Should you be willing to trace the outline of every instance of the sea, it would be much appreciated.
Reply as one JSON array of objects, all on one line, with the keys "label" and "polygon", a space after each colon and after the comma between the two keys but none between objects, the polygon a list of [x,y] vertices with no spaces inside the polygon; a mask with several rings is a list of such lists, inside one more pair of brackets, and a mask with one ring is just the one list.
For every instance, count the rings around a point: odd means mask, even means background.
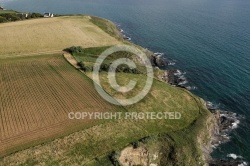
[{"label": "sea", "polygon": [[47,12],[52,12],[58,14],[82,14],[93,15],[109,19],[114,22],[123,30],[125,35],[131,38],[132,42],[147,48],[155,52],[163,52],[165,57],[172,60],[176,64],[168,67],[178,69],[184,74],[187,79],[186,84],[192,88],[192,92],[206,100],[211,102],[219,108],[228,111],[235,112],[240,118],[240,123],[236,127],[229,135],[231,138],[230,142],[221,145],[213,151],[212,156],[219,159],[235,156],[242,159],[250,164],[250,0],[125,0],[21,0],[0,0],[0,6],[10,9],[21,11],[38,12],[42,13]]}]

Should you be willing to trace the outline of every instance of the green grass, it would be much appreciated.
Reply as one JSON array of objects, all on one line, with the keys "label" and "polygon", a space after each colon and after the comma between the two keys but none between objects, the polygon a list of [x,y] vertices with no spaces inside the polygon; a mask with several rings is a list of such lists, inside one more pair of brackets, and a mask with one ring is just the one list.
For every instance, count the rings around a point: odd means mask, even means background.
[{"label": "green grass", "polygon": [[[199,165],[198,162],[203,162],[202,156],[197,139],[202,142],[207,142],[209,135],[206,129],[211,115],[203,106],[202,100],[184,89],[173,87],[165,83],[155,79],[151,90],[146,97],[135,105],[125,107],[126,111],[131,112],[176,112],[180,112],[183,117],[179,120],[126,120],[124,119],[111,121],[89,128],[80,131],[44,144],[38,147],[33,147],[6,157],[0,160],[0,165],[9,165],[15,163],[17,160],[22,164],[26,165],[38,162],[42,164],[47,165],[69,165],[110,166],[109,154],[113,151],[118,151],[134,142],[139,141],[141,145],[145,146],[152,152],[159,151],[163,154],[157,162],[163,165]],[[106,71],[99,74],[104,88],[111,96],[119,98],[125,98],[133,96],[142,90],[146,80],[146,76],[142,74],[136,74],[118,73],[116,76],[118,84],[122,85],[126,85],[130,80],[134,80],[138,83],[135,89],[129,93],[119,94],[109,86]],[[99,47],[85,48],[83,53],[73,54],[77,61],[82,61],[92,67],[96,59],[105,50],[110,46],[105,47]],[[122,40],[116,27],[112,22],[96,17],[92,17],[91,22],[96,25],[111,36],[115,37],[120,40]],[[110,56],[105,62],[108,63],[118,58],[123,57],[132,56],[120,51]],[[91,79],[92,73],[87,71],[86,75]],[[39,151],[35,159],[30,156]],[[163,71],[157,71],[158,74]],[[146,141],[142,138],[148,138]]]},{"label": "green grass", "polygon": [[[56,140],[50,143],[45,144],[40,147],[33,147],[22,153],[24,158],[19,161],[26,162],[27,158],[33,153],[39,149],[41,153],[37,156],[36,160],[43,163],[51,158],[60,165],[67,165],[71,164],[82,165],[99,165],[95,162],[109,162],[105,156],[115,150],[120,150],[133,142],[149,136],[161,135],[163,133],[168,133],[167,137],[171,137],[174,141],[168,146],[174,146],[177,151],[181,151],[183,147],[188,154],[182,158],[175,157],[181,162],[186,162],[192,154],[198,155],[192,158],[190,162],[193,163],[199,159],[200,155],[196,141],[197,134],[204,128],[204,124],[208,113],[203,107],[199,99],[187,91],[179,88],[175,88],[162,82],[155,80],[151,92],[147,95],[145,99],[133,106],[126,107],[127,111],[177,111],[182,113],[182,119],[178,120],[118,120],[103,124],[72,134],[67,137]],[[117,79],[119,83],[123,82],[124,84],[129,80],[135,77],[133,74],[119,73]],[[145,76],[141,75],[136,78],[139,84],[133,93],[128,94],[128,96],[132,95],[138,91],[143,84]],[[104,71],[101,75],[105,89],[112,95],[117,95],[107,87],[107,83],[105,80],[106,74]],[[57,149],[63,156],[59,156],[53,153],[53,149]],[[11,158],[15,160],[15,154],[9,158],[8,157],[4,160],[11,162]],[[47,147],[51,149],[51,152],[46,151]],[[165,100],[165,104],[161,103]]]},{"label": "green grass", "polygon": [[0,14],[11,13],[19,13],[17,11],[11,10],[0,10]]},{"label": "green grass", "polygon": [[94,24],[96,25],[108,34],[120,40],[123,40],[121,34],[117,28],[117,26],[115,24],[108,20],[94,16],[91,16],[91,20],[90,21]]},{"label": "green grass", "polygon": [[[139,146],[145,147],[151,155],[154,154],[160,154],[157,160],[152,161],[152,163],[156,163],[159,165],[165,166],[186,165],[190,165],[194,166],[199,165],[205,165],[203,155],[200,149],[200,145],[196,139],[201,139],[202,143],[206,143],[208,140],[209,134],[203,132],[206,132],[206,127],[209,117],[211,118],[211,115],[206,109],[202,108],[199,113],[199,115],[195,121],[187,127],[181,130],[168,132],[168,131],[163,132],[160,134],[156,134],[152,136],[146,137],[137,141],[139,141]],[[94,159],[86,165],[91,166],[97,166],[101,161],[103,165],[109,165],[110,161],[108,159],[110,154],[106,154],[108,155],[98,157]],[[115,150],[119,151],[123,149],[122,148]]]},{"label": "green grass", "polygon": [[[77,53],[73,53],[74,58],[79,62],[83,62],[88,68],[93,68],[97,58],[106,50],[110,48],[112,46],[107,46],[103,47],[97,47],[87,48],[83,48],[82,52]],[[121,52],[115,52],[110,55],[105,59],[103,63],[107,64],[111,64],[114,61],[120,58],[127,58],[135,62],[138,70],[143,73],[146,73],[146,67],[140,63],[135,55],[131,53],[123,51],[124,52],[120,51]]]},{"label": "green grass", "polygon": [[79,53],[74,53],[73,55],[78,62],[82,62],[80,61],[86,62],[90,62],[94,63],[100,54],[106,50],[107,49],[111,47],[109,46],[106,46],[102,47],[98,47],[84,48],[83,52]]},{"label": "green grass", "polygon": [[[95,153],[102,155],[109,151],[110,152],[113,150],[118,150],[124,147],[130,143],[138,140],[145,137],[150,136],[157,135],[161,133],[166,133],[185,129],[187,127],[198,119],[200,114],[200,109],[199,104],[194,96],[188,92],[184,90],[172,87],[164,83],[159,81],[155,81],[151,93],[144,100],[132,106],[126,107],[128,111],[170,111],[178,111],[182,113],[183,119],[179,120],[156,120],[136,121],[130,120],[132,121],[125,120],[118,122],[114,122],[114,124],[108,124],[107,128],[110,128],[109,135],[108,139],[97,137],[92,137],[92,140],[90,141],[75,144],[69,154],[70,158],[74,158],[77,156],[90,156],[87,158],[96,158]],[[118,81],[125,82],[135,76],[131,74],[119,73],[118,76]],[[195,139],[191,139],[185,142],[185,139],[178,141],[176,139],[175,143],[179,146],[179,142],[185,143],[185,145],[189,145],[190,141]],[[162,104],[162,100],[169,96],[165,92],[172,94],[173,96],[166,101],[168,105]],[[137,79],[141,85],[146,76],[142,75]],[[153,91],[158,91],[156,99],[152,95]],[[173,133],[173,135],[180,136],[183,138],[185,132],[181,135],[178,133]],[[106,87],[105,90],[109,92],[112,95],[116,95]],[[85,163],[86,160],[83,157],[79,164]],[[101,79],[106,78],[106,73],[102,73]],[[190,148],[190,152],[191,150],[195,153],[196,146]],[[190,100],[186,100],[186,94],[192,98]],[[137,88],[133,93],[140,89],[140,84]],[[99,160],[94,160],[95,163]],[[179,108],[176,106],[179,105]],[[92,162],[89,163],[92,165]],[[104,84],[104,86],[108,84]],[[129,94],[129,96],[133,94]],[[196,161],[196,157],[194,160]]]},{"label": "green grass", "polygon": [[[189,92],[181,88],[176,88],[169,85],[163,82],[154,79],[153,85],[149,93],[144,99],[137,103],[133,105],[124,107],[129,111],[134,112],[166,112],[164,111],[171,112],[179,112],[182,114],[182,118],[179,120],[169,120],[162,122],[171,129],[172,127],[175,130],[183,128],[187,126],[193,122],[198,116],[199,112],[199,106],[196,101],[195,97]],[[124,86],[127,85],[130,80],[133,80],[137,82],[136,88],[127,93],[122,94],[113,89],[109,84],[107,77],[107,73],[103,71],[100,75],[101,83],[105,90],[112,96],[119,99],[130,98],[138,94],[143,88],[146,82],[146,76],[142,74],[138,74],[118,73],[116,77],[118,85]],[[154,124],[154,122],[151,124],[150,122],[145,124],[143,122],[142,125],[150,126]],[[87,73],[90,78],[92,73]],[[160,123],[161,121],[157,122]],[[151,130],[150,128],[147,129]],[[137,123],[140,124],[140,122]]]},{"label": "green grass", "polygon": [[[130,143],[144,137],[158,135],[157,138],[153,144],[160,144],[165,147],[171,147],[171,149],[178,153],[172,160],[172,164],[176,163],[180,164],[186,163],[190,163],[190,165],[196,165],[198,161],[203,162],[199,146],[197,142],[197,136],[201,134],[206,126],[206,120],[210,115],[207,110],[203,108],[202,103],[199,98],[198,98],[185,89],[173,87],[167,84],[155,79],[152,88],[149,94],[140,102],[134,105],[125,107],[129,111],[149,111],[160,112],[167,111],[172,112],[176,111],[182,113],[182,119],[178,120],[158,121],[137,121],[136,124],[145,130],[136,130],[136,132],[139,136],[128,134],[126,132],[126,127],[122,129],[125,134],[130,136],[125,139],[117,139],[125,144],[118,146],[113,146],[113,150],[120,150],[127,145],[125,143]],[[116,77],[118,84],[122,85],[126,85],[130,79],[138,82],[136,89],[126,94],[120,94],[110,87],[107,78],[107,73],[103,71],[100,75],[102,85],[107,92],[113,96],[119,98],[127,98],[135,95],[142,89],[145,84],[146,76],[142,74],[137,75],[124,73],[118,73]],[[86,48],[83,53],[73,56],[79,61],[83,61],[89,63],[89,65],[93,65],[94,61],[103,50],[107,49],[107,47],[100,48]],[[97,165],[100,161],[109,163],[108,156],[103,156],[88,163],[91,165]],[[111,61],[118,57],[122,57],[125,55],[121,53],[117,53],[111,56],[107,59]],[[202,134],[204,141],[206,141],[207,132]],[[173,142],[159,141],[163,139],[171,139]],[[158,75],[163,72],[161,70],[155,71],[155,75]],[[93,74],[90,72],[85,73],[91,78]],[[85,147],[82,147],[80,151],[84,152]],[[164,152],[168,152],[166,148]],[[164,160],[159,162],[164,162]]]}]

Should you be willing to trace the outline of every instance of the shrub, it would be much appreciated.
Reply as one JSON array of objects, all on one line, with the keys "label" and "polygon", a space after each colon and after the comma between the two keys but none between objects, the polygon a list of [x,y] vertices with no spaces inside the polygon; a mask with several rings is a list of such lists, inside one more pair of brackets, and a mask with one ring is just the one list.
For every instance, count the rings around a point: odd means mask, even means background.
[{"label": "shrub", "polygon": [[8,21],[17,21],[22,19],[15,14],[17,13],[4,13],[0,15],[2,17],[3,17]]},{"label": "shrub", "polygon": [[110,155],[109,157],[111,161],[114,166],[120,166],[118,159],[120,156],[120,152],[118,151],[113,151]]},{"label": "shrub", "polygon": [[0,23],[3,23],[9,21],[4,17],[0,16]]},{"label": "shrub", "polygon": [[82,70],[85,72],[89,71],[93,71],[93,68],[85,65],[84,62],[78,62],[77,64],[80,68]]},{"label": "shrub", "polygon": [[83,48],[80,46],[73,46],[64,50],[72,54],[79,53],[80,53],[84,52],[84,48]]},{"label": "shrub", "polygon": [[43,17],[43,15],[39,13],[32,13],[28,14],[27,18],[25,16],[25,14],[14,12],[16,13],[1,13],[0,16],[0,23],[12,21],[24,20],[25,19],[33,18]]},{"label": "shrub", "polygon": [[132,143],[133,149],[137,149],[139,146],[139,142],[137,141]]},{"label": "shrub", "polygon": [[102,71],[104,71],[108,72],[110,67],[110,65],[106,64],[101,64],[100,69]]},{"label": "shrub", "polygon": [[36,18],[43,17],[43,15],[39,13],[32,13],[28,15],[28,18]]}]

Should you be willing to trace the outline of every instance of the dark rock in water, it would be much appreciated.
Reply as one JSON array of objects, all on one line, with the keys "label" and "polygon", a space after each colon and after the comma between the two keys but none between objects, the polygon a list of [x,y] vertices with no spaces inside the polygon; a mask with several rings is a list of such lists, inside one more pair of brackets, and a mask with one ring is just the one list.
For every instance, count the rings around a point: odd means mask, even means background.
[{"label": "dark rock in water", "polygon": [[[171,85],[176,86],[187,89],[191,89],[192,88],[187,88],[187,86],[183,85],[187,83],[186,79],[182,73],[179,70],[175,69],[167,69],[169,70],[165,70],[164,75],[161,76],[161,79],[166,82],[170,84]],[[153,53],[155,54],[150,54],[150,60],[152,65],[156,67],[163,68],[164,68],[169,65],[171,65],[174,63],[169,60],[163,57],[162,58],[163,53]]]},{"label": "dark rock in water", "polygon": [[150,57],[151,64],[154,66],[159,67],[157,64],[156,60],[156,56],[152,55]]},{"label": "dark rock in water", "polygon": [[221,116],[220,119],[220,127],[221,131],[229,129],[235,121],[234,119],[231,119],[225,116]]},{"label": "dark rock in water", "polygon": [[156,61],[157,66],[162,67],[166,67],[169,63],[167,59],[159,57],[160,58],[156,58],[155,63]]},{"label": "dark rock in water", "polygon": [[182,75],[180,71],[175,69],[169,69],[171,70],[167,70],[168,82],[169,84],[180,87],[185,88],[187,87],[184,85],[186,81],[186,78],[183,76]]},{"label": "dark rock in water", "polygon": [[168,66],[168,64],[172,63],[167,59],[161,56],[164,54],[160,53],[156,53],[152,55],[151,55],[150,59],[153,66],[157,66],[158,67],[163,68],[167,66]]},{"label": "dark rock in water", "polygon": [[[237,126],[239,122],[238,118],[236,114],[232,112],[224,111],[216,109],[209,109],[211,113],[213,113],[215,117],[216,121],[216,126],[213,133],[213,138],[211,144],[213,147],[217,147],[219,144],[224,143],[229,141],[230,139],[228,135],[231,130],[237,127]],[[205,105],[210,105],[210,102],[207,104]]]},{"label": "dark rock in water", "polygon": [[190,88],[192,87],[184,85],[187,83],[186,79],[180,71],[175,69],[168,69],[170,70],[165,70],[164,74],[162,75],[160,79],[164,81],[165,82],[169,83],[170,85],[179,87],[184,88],[188,90],[192,89]]},{"label": "dark rock in water", "polygon": [[238,117],[237,119],[237,114],[232,112],[224,111],[220,111],[220,129],[223,133],[223,131],[228,131],[226,130],[232,129],[236,127],[237,127],[237,126],[239,122]]},{"label": "dark rock in water", "polygon": [[178,82],[179,84],[178,77],[174,74],[178,71],[174,69],[170,69],[172,70],[168,70],[167,73],[168,79],[168,83],[172,85],[178,85]]},{"label": "dark rock in water", "polygon": [[130,41],[131,39],[131,38],[125,35],[123,35],[123,39],[126,40]]},{"label": "dark rock in water", "polygon": [[213,111],[217,109],[217,107],[211,102],[207,101],[206,104],[207,109],[211,111]]},{"label": "dark rock in water", "polygon": [[209,163],[209,166],[238,166],[239,164],[243,164],[243,161],[241,160],[214,160],[216,161],[211,161],[213,162]]}]

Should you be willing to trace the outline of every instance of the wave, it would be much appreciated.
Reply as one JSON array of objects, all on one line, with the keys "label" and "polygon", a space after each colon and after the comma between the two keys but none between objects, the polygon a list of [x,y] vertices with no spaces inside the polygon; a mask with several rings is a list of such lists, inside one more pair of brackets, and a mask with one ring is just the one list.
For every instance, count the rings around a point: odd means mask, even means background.
[{"label": "wave", "polygon": [[243,163],[237,165],[240,166],[248,166],[248,163],[244,161],[243,162]]},{"label": "wave", "polygon": [[186,89],[192,91],[190,90],[194,90],[199,89],[195,86],[186,86]]},{"label": "wave", "polygon": [[219,109],[220,105],[221,104],[216,104],[212,103],[214,102],[206,101],[206,105],[209,110],[214,110]]},{"label": "wave", "polygon": [[169,62],[168,65],[171,66],[175,65],[177,63],[173,62]]},{"label": "wave", "polygon": [[232,158],[232,159],[237,161],[237,160],[241,162],[241,163],[237,165],[239,166],[246,166],[249,164],[245,161],[243,161],[243,157],[239,155],[233,154],[235,153],[231,153],[227,155],[228,158]]},{"label": "wave", "polygon": [[177,71],[173,74],[176,76],[179,76],[183,73],[179,70],[175,70]]},{"label": "wave", "polygon": [[184,85],[188,83],[188,81],[187,80],[183,80],[185,81],[181,81],[181,82],[177,84],[180,85]]},{"label": "wave", "polygon": [[163,54],[165,53],[155,52],[154,55],[161,56],[165,55]]},{"label": "wave", "polygon": [[232,129],[233,129],[237,128],[240,123],[240,122],[241,121],[237,120],[233,123],[232,124]]},{"label": "wave", "polygon": [[120,24],[116,23],[116,25],[119,30],[122,34],[123,35],[123,39],[130,41],[132,40],[130,36],[129,38],[128,36],[124,34],[124,30],[122,29]]},{"label": "wave", "polygon": [[124,34],[123,37],[125,40],[131,41],[132,39]]},{"label": "wave", "polygon": [[230,153],[232,154],[228,154],[227,157],[235,159],[239,158],[242,159],[242,156],[237,156],[236,154]]}]

